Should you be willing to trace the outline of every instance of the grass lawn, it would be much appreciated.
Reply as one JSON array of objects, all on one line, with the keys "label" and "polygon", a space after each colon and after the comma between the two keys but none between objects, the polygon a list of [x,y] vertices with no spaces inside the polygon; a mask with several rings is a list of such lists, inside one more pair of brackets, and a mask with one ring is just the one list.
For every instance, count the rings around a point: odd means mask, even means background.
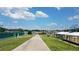
[{"label": "grass lawn", "polygon": [[15,48],[20,45],[24,42],[31,38],[33,36],[31,35],[23,35],[17,38],[13,37],[6,38],[4,39],[0,39],[0,51],[9,51]]},{"label": "grass lawn", "polygon": [[48,37],[47,35],[41,35],[41,36],[43,40],[47,45],[50,49],[50,50],[55,51],[78,51],[79,49],[79,47],[78,46],[74,46],[73,44],[66,42],[54,37],[50,37],[52,36]]}]

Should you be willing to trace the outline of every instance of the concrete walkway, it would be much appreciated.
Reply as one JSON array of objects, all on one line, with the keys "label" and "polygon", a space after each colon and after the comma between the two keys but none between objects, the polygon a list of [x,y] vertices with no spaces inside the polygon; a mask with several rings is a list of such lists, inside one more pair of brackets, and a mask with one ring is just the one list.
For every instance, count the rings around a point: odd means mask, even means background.
[{"label": "concrete walkway", "polygon": [[29,40],[24,43],[18,47],[12,50],[15,51],[50,51],[50,50],[40,37],[38,34],[36,35]]}]

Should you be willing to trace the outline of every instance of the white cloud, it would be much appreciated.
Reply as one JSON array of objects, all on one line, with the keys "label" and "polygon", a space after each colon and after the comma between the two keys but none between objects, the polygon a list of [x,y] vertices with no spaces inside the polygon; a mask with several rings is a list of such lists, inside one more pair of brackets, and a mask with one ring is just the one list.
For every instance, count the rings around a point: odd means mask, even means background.
[{"label": "white cloud", "polygon": [[38,17],[44,17],[44,18],[48,17],[48,15],[41,11],[36,11],[36,13],[35,14],[31,12],[30,11],[31,7],[29,8],[21,7],[23,8],[19,7],[18,8],[8,7],[9,8],[6,7],[2,8],[0,8],[0,11],[1,15],[7,16],[11,18],[19,20],[20,19],[30,20],[34,20]]},{"label": "white cloud", "polygon": [[60,10],[65,7],[54,7],[58,10]]},{"label": "white cloud", "polygon": [[68,18],[70,20],[79,20],[79,15],[75,15]]},{"label": "white cloud", "polygon": [[36,11],[36,15],[35,13],[36,17],[41,17],[48,18],[48,15],[45,13],[41,11]]},{"label": "white cloud", "polygon": [[47,24],[46,28],[48,29],[46,30],[56,30],[57,28],[57,26],[58,24],[54,22],[50,22],[52,23]]},{"label": "white cloud", "polygon": [[12,29],[17,29],[21,27],[19,26],[15,26],[9,25],[7,26],[6,24],[5,28]]},{"label": "white cloud", "polygon": [[31,19],[35,19],[35,15],[27,10],[29,10],[29,8],[3,8],[2,11],[4,12],[1,13],[2,15],[10,17],[14,19],[27,19],[25,20]]},{"label": "white cloud", "polygon": [[52,22],[52,23],[46,25],[49,26],[57,26],[57,23]]},{"label": "white cloud", "polygon": [[57,10],[61,10],[61,7],[56,7]]}]

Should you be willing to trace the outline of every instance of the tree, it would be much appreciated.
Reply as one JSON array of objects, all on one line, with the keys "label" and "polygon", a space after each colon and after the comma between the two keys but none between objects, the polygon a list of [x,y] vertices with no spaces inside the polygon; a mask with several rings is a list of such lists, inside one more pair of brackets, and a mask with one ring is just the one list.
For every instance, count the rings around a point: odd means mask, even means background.
[{"label": "tree", "polygon": [[0,32],[4,32],[6,29],[1,27],[0,28]]},{"label": "tree", "polygon": [[32,34],[32,31],[28,31],[28,34]]},{"label": "tree", "polygon": [[17,30],[17,31],[22,32],[24,32],[24,30],[20,28],[18,29]]}]

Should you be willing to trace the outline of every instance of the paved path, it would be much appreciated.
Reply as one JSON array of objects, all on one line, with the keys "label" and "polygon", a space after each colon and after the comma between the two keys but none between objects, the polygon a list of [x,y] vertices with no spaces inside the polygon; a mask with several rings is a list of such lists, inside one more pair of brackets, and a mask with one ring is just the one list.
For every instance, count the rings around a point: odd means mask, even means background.
[{"label": "paved path", "polygon": [[40,37],[38,34],[36,35],[29,40],[24,43],[18,47],[12,50],[15,51],[50,51],[50,50]]}]

